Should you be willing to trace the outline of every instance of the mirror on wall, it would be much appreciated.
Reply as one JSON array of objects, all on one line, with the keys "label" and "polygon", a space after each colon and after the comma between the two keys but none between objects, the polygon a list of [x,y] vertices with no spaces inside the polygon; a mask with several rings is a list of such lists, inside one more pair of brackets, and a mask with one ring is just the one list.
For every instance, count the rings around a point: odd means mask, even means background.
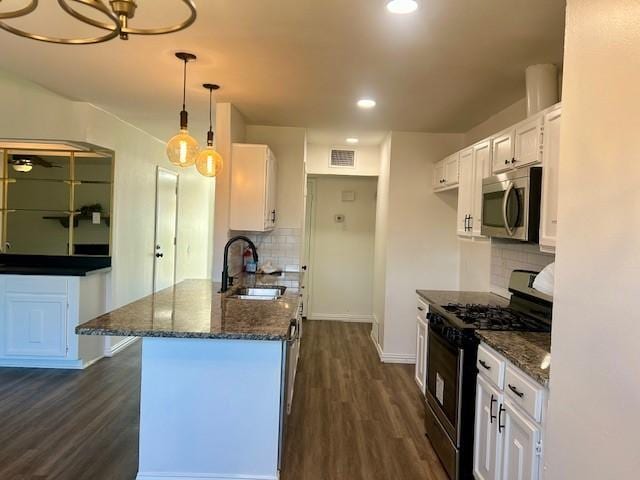
[{"label": "mirror on wall", "polygon": [[[2,157],[0,196],[0,211],[2,218],[0,229],[2,239],[1,252],[8,254],[67,255],[86,256],[109,256],[111,241],[111,215],[113,192],[113,152],[100,147],[82,143],[64,142],[61,148],[51,149],[51,141],[47,141],[46,148],[38,149],[38,143],[21,140],[20,146],[1,150]],[[0,147],[8,142],[0,140]]]}]

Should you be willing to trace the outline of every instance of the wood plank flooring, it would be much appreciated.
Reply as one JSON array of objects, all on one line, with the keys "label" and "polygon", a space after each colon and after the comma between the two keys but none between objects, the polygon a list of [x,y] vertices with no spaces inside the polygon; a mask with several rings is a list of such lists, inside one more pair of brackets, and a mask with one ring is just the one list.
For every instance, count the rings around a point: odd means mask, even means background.
[{"label": "wood plank flooring", "polygon": [[318,321],[307,321],[304,325],[301,358],[297,375],[292,412],[289,418],[287,443],[281,480],[445,480],[447,476],[424,434],[424,405],[418,388],[413,379],[414,366],[384,364],[380,362],[370,337],[370,324],[364,324]]},{"label": "wood plank flooring", "polygon": [[[413,366],[381,364],[369,337],[370,325],[307,320],[304,325],[304,334],[292,413],[288,422],[288,436],[281,480],[446,480],[445,473],[424,435],[423,403],[413,379]],[[137,470],[140,352],[140,342],[111,359],[104,359],[85,371],[76,371],[0,368],[0,480],[134,480]]]}]

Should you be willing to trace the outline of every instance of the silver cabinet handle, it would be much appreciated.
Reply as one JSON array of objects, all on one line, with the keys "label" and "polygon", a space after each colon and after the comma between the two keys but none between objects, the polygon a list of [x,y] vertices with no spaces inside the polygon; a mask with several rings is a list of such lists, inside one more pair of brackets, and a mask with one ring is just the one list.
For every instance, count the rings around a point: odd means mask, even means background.
[{"label": "silver cabinet handle", "polygon": [[509,184],[506,190],[504,195],[502,209],[503,207],[503,217],[505,228],[509,236],[513,236],[514,232],[509,223],[507,216],[507,212],[509,197],[514,187],[513,182],[509,182]]}]

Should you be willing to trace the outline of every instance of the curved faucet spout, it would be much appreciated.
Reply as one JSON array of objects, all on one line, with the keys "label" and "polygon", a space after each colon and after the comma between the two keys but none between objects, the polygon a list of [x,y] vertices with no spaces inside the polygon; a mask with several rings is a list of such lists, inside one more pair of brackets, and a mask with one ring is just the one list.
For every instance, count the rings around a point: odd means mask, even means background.
[{"label": "curved faucet spout", "polygon": [[247,243],[249,247],[252,251],[253,257],[256,264],[258,263],[258,256],[257,249],[254,243],[247,237],[243,235],[239,235],[233,237],[229,239],[224,248],[223,268],[222,275],[222,284],[220,292],[223,293],[227,291],[229,286],[229,280],[230,278],[228,270],[228,256],[229,250],[231,245],[237,241],[243,241]]}]

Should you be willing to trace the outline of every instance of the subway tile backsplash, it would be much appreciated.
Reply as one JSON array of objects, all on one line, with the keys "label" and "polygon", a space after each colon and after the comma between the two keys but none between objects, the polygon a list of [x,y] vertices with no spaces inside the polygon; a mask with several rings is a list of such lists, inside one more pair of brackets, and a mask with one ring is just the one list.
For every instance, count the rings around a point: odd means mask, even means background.
[{"label": "subway tile backsplash", "polygon": [[522,269],[536,271],[540,271],[549,264],[555,261],[555,255],[540,252],[539,245],[516,242],[511,242],[506,240],[492,239],[491,254],[491,289],[497,293],[507,293],[510,276],[512,271],[518,269]]},{"label": "subway tile backsplash", "polygon": [[[256,232],[242,232],[236,231],[230,232],[230,236],[238,235],[242,234],[250,238],[255,244],[258,250],[259,256],[259,267],[268,261],[271,261],[272,265],[282,270],[291,272],[300,270],[300,262],[302,238],[302,230],[294,228],[277,228],[269,232],[260,233]],[[237,253],[234,260],[234,270],[241,269],[242,264],[241,257],[237,259]]]}]

